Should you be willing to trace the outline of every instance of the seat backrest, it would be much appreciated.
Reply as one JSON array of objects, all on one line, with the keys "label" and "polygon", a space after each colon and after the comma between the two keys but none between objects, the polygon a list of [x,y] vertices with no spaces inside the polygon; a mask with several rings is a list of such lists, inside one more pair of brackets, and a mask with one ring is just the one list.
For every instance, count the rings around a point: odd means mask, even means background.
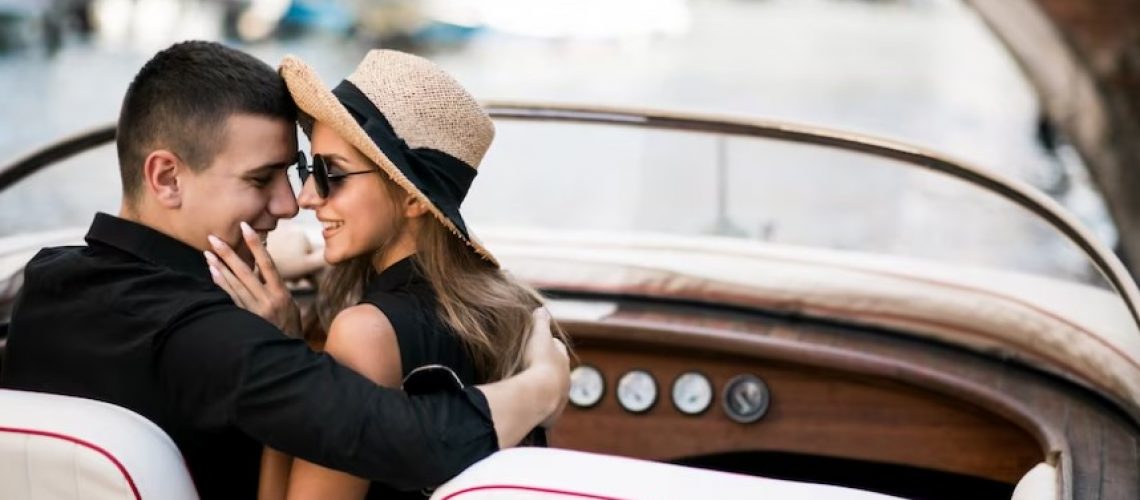
[{"label": "seat backrest", "polygon": [[621,457],[550,448],[515,448],[501,451],[477,463],[435,491],[432,500],[522,499],[696,499],[723,498],[781,500],[881,500],[895,498],[874,493],[834,486],[769,479]]},{"label": "seat backrest", "polygon": [[1016,486],[1011,500],[1055,500],[1060,497],[1058,489],[1056,468],[1046,463],[1039,463],[1023,476]]},{"label": "seat backrest", "polygon": [[118,406],[87,399],[40,393],[0,389],[0,498],[58,500],[98,499],[133,500],[197,500],[197,494],[178,448],[159,427],[141,416]]}]

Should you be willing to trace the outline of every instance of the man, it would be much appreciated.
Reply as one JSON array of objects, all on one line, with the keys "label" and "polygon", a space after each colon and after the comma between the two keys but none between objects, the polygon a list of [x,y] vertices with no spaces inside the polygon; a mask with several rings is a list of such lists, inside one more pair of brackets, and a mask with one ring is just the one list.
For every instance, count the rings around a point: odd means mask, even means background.
[{"label": "man", "polygon": [[270,67],[248,55],[213,43],[187,41],[160,52],[141,69],[126,93],[118,125],[117,142],[123,190],[121,216],[97,214],[87,236],[88,247],[45,248],[25,268],[25,284],[14,308],[0,385],[8,388],[58,393],[107,401],[136,411],[161,426],[180,447],[202,498],[252,498],[256,493],[262,444],[307,460],[406,489],[437,485],[502,446],[510,446],[558,409],[568,386],[568,360],[549,335],[548,321],[539,321],[528,349],[531,367],[514,378],[476,388],[418,397],[379,387],[283,333],[267,321],[234,305],[225,292],[212,284],[202,251],[210,248],[207,236],[214,233],[235,248],[242,248],[239,222],[246,222],[264,236],[280,219],[295,216],[298,208],[285,172],[297,156],[294,107],[281,78]]}]

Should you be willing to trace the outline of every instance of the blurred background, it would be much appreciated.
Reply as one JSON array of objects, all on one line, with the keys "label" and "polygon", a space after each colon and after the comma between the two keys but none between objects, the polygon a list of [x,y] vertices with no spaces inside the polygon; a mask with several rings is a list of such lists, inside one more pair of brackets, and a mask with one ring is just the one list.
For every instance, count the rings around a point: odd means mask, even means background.
[{"label": "blurred background", "polygon": [[[1080,95],[1080,78],[1126,70],[1103,68],[1055,12],[1083,13],[1093,3],[1099,16],[1126,17],[1115,35],[1131,62],[1137,37],[1136,1],[775,0],[0,0],[0,163],[7,163],[44,144],[116,120],[120,100],[133,75],[154,52],[185,38],[219,40],[275,64],[286,54],[296,54],[312,64],[331,86],[348,74],[371,47],[395,48],[427,56],[451,72],[479,98],[644,107],[790,121],[902,140],[1018,179],[1043,190],[1079,217],[1104,243],[1127,254],[1129,177],[1128,132],[1120,138],[1120,117],[1106,112],[1093,124],[1072,109],[1098,111]],[[1099,281],[1077,251],[1019,208],[946,178],[844,154],[756,141],[680,141],[666,133],[604,134],[581,127],[548,126],[504,123],[467,205],[475,225],[532,225],[550,228],[635,230],[717,235],[787,243],[900,254],[1022,270],[1094,283]],[[94,210],[118,211],[118,180],[113,148],[103,148],[28,178],[0,195],[0,236],[88,224]],[[1038,61],[1018,50],[1045,40],[1068,40],[1067,60],[1043,51]],[[1092,104],[1114,109],[1112,99],[1094,94]],[[1041,67],[1068,71],[1054,82]],[[1105,29],[1104,25],[1074,23],[1075,29]],[[1073,57],[1082,73],[1065,69]]]}]

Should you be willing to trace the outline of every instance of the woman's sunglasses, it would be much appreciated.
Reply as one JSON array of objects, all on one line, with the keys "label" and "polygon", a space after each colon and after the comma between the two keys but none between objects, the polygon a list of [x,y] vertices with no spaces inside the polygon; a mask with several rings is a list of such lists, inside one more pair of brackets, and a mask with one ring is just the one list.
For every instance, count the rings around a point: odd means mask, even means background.
[{"label": "woman's sunglasses", "polygon": [[365,174],[377,172],[377,170],[367,170],[361,171],[330,174],[328,166],[330,162],[323,156],[315,153],[312,157],[312,163],[310,166],[303,152],[298,152],[297,165],[297,170],[302,186],[306,183],[311,174],[314,178],[317,194],[322,198],[327,198],[330,193],[332,184],[336,183],[351,175]]}]

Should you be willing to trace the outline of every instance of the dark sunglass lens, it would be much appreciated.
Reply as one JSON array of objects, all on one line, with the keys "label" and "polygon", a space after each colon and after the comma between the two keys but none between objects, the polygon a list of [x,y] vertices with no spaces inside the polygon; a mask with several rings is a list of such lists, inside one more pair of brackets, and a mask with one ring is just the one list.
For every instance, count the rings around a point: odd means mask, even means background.
[{"label": "dark sunglass lens", "polygon": [[315,182],[318,194],[322,198],[327,198],[329,194],[329,181],[326,160],[320,155],[313,155],[313,173],[315,177]]},{"label": "dark sunglass lens", "polygon": [[311,172],[309,167],[305,156],[303,152],[299,152],[297,159],[297,165],[296,165],[299,178],[302,186],[306,183],[310,173]]}]

